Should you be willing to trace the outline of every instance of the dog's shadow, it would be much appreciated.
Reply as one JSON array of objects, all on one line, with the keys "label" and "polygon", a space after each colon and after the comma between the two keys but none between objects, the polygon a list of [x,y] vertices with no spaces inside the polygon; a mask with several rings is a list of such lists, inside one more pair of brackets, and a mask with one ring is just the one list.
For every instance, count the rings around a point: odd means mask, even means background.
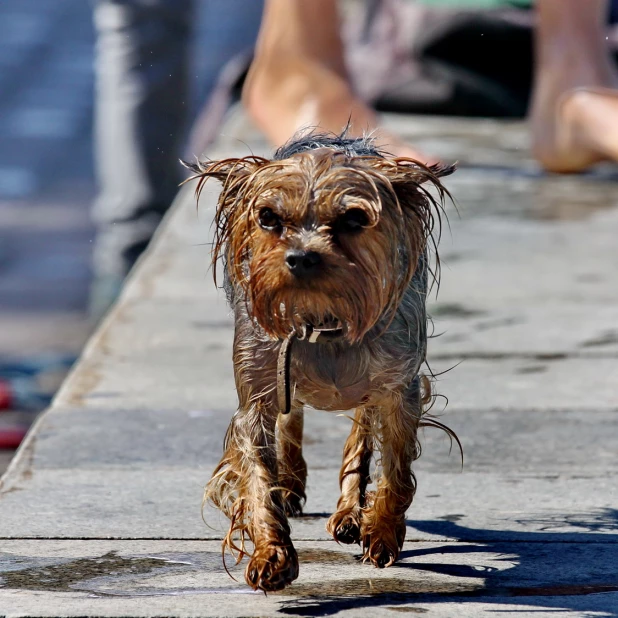
[{"label": "dog's shadow", "polygon": [[[354,582],[346,581],[347,592],[331,594],[328,589],[282,603],[279,609],[282,614],[313,616],[329,616],[348,609],[387,609],[394,612],[425,613],[428,605],[446,602],[525,606],[529,612],[553,612],[572,611],[582,615],[618,617],[618,509],[606,508],[593,513],[558,515],[525,521],[535,524],[539,531],[531,532],[486,530],[469,528],[459,524],[456,517],[430,521],[408,521],[409,526],[426,533],[456,539],[459,543],[436,543],[434,548],[404,549],[400,558],[413,560],[394,565],[380,590],[380,578],[372,580],[377,586],[367,591],[367,577],[358,577],[358,594],[353,594]],[[400,577],[403,569],[436,573],[435,587],[419,574],[418,590],[414,592],[414,579]],[[433,555],[468,555],[463,564],[422,560]],[[559,532],[566,527],[570,529],[566,532]]]}]

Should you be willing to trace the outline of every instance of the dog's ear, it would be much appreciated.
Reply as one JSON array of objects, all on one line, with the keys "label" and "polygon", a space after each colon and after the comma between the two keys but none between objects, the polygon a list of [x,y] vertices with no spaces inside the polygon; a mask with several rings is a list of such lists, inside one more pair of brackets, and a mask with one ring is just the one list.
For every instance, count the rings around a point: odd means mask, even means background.
[{"label": "dog's ear", "polygon": [[431,241],[437,253],[437,245],[441,235],[442,219],[445,212],[445,204],[447,200],[452,201],[452,196],[440,179],[450,175],[456,171],[456,164],[448,165],[440,163],[428,166],[411,159],[403,158],[396,158],[391,161],[395,166],[387,175],[396,194],[401,208],[409,214],[421,225],[424,242]]},{"label": "dog's ear", "polygon": [[[217,281],[216,263],[221,258],[225,258],[225,262],[234,269],[239,269],[242,257],[246,252],[246,237],[240,230],[246,230],[246,223],[250,200],[244,199],[250,188],[252,178],[257,171],[271,162],[267,159],[253,155],[241,158],[230,158],[218,161],[199,161],[194,164],[182,163],[194,173],[186,182],[198,180],[195,192],[198,202],[206,182],[212,178],[222,183],[223,187],[219,196],[214,218],[214,239],[212,251],[213,275],[216,285]],[[233,230],[237,231],[237,241],[234,247],[230,246]]]},{"label": "dog's ear", "polygon": [[396,198],[397,216],[403,216],[404,224],[397,228],[405,237],[404,242],[411,242],[416,251],[422,251],[429,244],[433,247],[437,261],[436,272],[431,274],[436,281],[439,276],[439,263],[437,248],[441,234],[442,222],[445,215],[445,202],[453,198],[440,179],[453,173],[457,169],[455,165],[436,164],[428,166],[409,158],[372,158],[364,159],[364,164],[376,179],[380,179],[379,189]]},{"label": "dog's ear", "polygon": [[[456,171],[457,167],[456,163],[451,164],[437,163],[429,166],[424,166],[434,177],[439,178],[451,175]],[[398,160],[402,162],[402,159]]]},{"label": "dog's ear", "polygon": [[433,222],[432,210],[442,211],[446,199],[452,199],[449,192],[439,179],[453,173],[456,169],[456,165],[447,165],[440,163],[428,166],[410,158],[401,158],[363,157],[361,165],[381,179],[383,188],[395,195],[400,208],[404,211],[415,211],[424,223],[425,230],[430,232]]},{"label": "dog's ear", "polygon": [[193,175],[183,182],[197,180],[196,195],[199,201],[200,195],[207,180],[212,178],[222,183],[223,187],[222,192],[223,201],[229,202],[230,198],[235,200],[239,192],[252,173],[270,161],[264,158],[252,155],[247,157],[237,158],[230,158],[217,161],[199,161],[192,163],[181,161],[182,165],[192,171]]},{"label": "dog's ear", "polygon": [[450,175],[456,171],[456,164],[449,165],[441,163],[430,165],[425,165],[415,160],[407,158],[396,158],[392,159],[386,159],[386,164],[380,170],[386,175],[393,186],[403,186],[407,185],[417,187],[426,183],[430,183],[437,189],[446,196],[448,195],[439,179]]},{"label": "dog's ear", "polygon": [[396,158],[391,160],[392,166],[383,170],[398,198],[402,208],[418,206],[418,199],[419,193],[427,199],[427,206],[443,210],[446,199],[452,199],[451,195],[439,179],[451,175],[456,169],[456,165],[447,165],[440,163],[429,166],[424,165],[414,160],[405,158]]}]

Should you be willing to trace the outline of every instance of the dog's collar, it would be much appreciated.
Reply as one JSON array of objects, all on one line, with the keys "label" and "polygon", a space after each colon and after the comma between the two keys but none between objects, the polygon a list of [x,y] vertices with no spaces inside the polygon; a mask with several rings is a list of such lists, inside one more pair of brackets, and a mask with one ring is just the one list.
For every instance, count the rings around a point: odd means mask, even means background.
[{"label": "dog's collar", "polygon": [[287,414],[291,411],[292,398],[291,394],[290,371],[292,345],[294,340],[306,341],[313,344],[318,343],[328,343],[336,341],[344,336],[344,328],[340,326],[329,328],[316,328],[309,324],[303,326],[300,334],[294,330],[282,341],[278,356],[277,371],[277,395],[279,410],[280,414]]},{"label": "dog's collar", "polygon": [[343,327],[339,326],[331,328],[317,328],[309,324],[303,326],[302,335],[297,338],[300,340],[305,340],[310,343],[329,343],[337,340],[343,337],[344,331]]}]

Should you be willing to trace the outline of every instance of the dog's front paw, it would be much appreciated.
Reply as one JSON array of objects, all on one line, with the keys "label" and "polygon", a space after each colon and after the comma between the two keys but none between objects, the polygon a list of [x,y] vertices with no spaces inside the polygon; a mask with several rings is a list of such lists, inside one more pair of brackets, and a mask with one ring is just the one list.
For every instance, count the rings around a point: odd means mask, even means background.
[{"label": "dog's front paw", "polygon": [[405,538],[406,528],[405,521],[391,522],[376,522],[372,525],[368,526],[363,525],[363,562],[371,562],[376,568],[383,568],[391,566],[397,560]]},{"label": "dog's front paw", "polygon": [[282,546],[272,545],[265,545],[256,547],[245,571],[245,577],[247,584],[255,590],[259,589],[268,592],[281,590],[297,578],[299,573],[298,558],[295,548],[290,544]]},{"label": "dog's front paw", "polygon": [[360,507],[353,508],[335,512],[329,519],[326,528],[328,533],[332,535],[337,542],[345,544],[359,544],[361,539],[361,522]]}]

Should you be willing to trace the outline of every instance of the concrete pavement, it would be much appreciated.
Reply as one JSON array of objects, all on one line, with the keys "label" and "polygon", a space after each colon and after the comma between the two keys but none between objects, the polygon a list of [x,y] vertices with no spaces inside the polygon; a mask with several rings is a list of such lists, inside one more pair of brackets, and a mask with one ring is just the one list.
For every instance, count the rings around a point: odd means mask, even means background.
[{"label": "concrete pavement", "polygon": [[[220,455],[224,432],[235,405],[231,363],[232,324],[222,294],[214,290],[208,270],[209,228],[216,191],[214,186],[206,192],[197,215],[190,189],[180,196],[174,211],[128,285],[118,305],[88,345],[82,359],[21,450],[0,487],[0,616],[155,616],[392,615],[414,613],[448,617],[493,615],[618,616],[618,275],[618,193],[611,169],[573,179],[540,175],[526,151],[522,125],[450,119],[387,118],[399,133],[441,156],[460,160],[461,170],[447,182],[458,203],[459,214],[449,208],[450,228],[442,237],[443,278],[439,298],[431,303],[437,337],[430,341],[430,362],[435,373],[452,369],[440,377],[439,391],[450,398],[442,419],[458,433],[466,451],[463,471],[445,436],[427,429],[418,470],[419,492],[409,513],[407,539],[400,564],[381,572],[358,562],[359,549],[336,546],[323,527],[336,502],[339,459],[350,421],[337,415],[308,413],[305,446],[310,471],[306,515],[292,524],[301,563],[301,577],[287,591],[266,596],[248,591],[239,568],[231,568],[238,581],[229,578],[221,566],[220,540],[225,524],[216,511],[205,510],[206,527],[200,517],[202,489]],[[212,156],[268,152],[264,143],[240,115],[232,115]]]}]

